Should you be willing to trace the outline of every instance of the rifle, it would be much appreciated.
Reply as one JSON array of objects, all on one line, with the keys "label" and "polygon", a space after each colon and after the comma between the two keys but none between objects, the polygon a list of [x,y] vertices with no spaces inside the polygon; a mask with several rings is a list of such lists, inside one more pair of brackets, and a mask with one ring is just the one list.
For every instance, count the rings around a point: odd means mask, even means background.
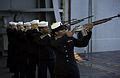
[{"label": "rifle", "polygon": [[86,19],[93,17],[93,16],[94,15],[90,16],[77,20],[78,19],[72,19],[70,22],[71,22],[70,25],[68,24],[70,23],[67,21],[62,21],[62,24],[68,27],[68,26],[77,24],[78,23],[79,23],[85,20]]},{"label": "rifle", "polygon": [[[91,23],[89,24],[92,24],[92,27],[96,25],[97,25],[108,22],[109,21],[113,19],[113,18],[120,17],[120,14],[116,15],[111,17],[98,20]],[[76,32],[83,31],[86,27],[90,26],[88,25],[89,23],[86,24],[82,25],[84,26],[79,25],[73,28],[72,32]]]}]

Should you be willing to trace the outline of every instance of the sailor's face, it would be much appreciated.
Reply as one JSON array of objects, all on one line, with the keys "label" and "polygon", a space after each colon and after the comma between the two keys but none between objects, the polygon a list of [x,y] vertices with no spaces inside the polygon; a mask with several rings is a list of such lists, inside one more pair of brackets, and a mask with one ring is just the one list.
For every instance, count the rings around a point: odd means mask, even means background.
[{"label": "sailor's face", "polygon": [[26,26],[26,29],[29,30],[31,29],[31,26]]},{"label": "sailor's face", "polygon": [[43,27],[41,31],[44,33],[49,33],[49,31],[50,31],[48,27]]},{"label": "sailor's face", "polygon": [[19,27],[22,29],[25,29],[24,26]]},{"label": "sailor's face", "polygon": [[67,30],[63,29],[64,30],[61,30],[57,32],[56,33],[56,34],[61,36],[65,35]]},{"label": "sailor's face", "polygon": [[20,30],[22,28],[18,25],[17,24],[17,29]]},{"label": "sailor's face", "polygon": [[36,29],[38,26],[38,24],[32,24],[31,27],[32,29]]},{"label": "sailor's face", "polygon": [[15,25],[11,26],[12,29],[17,29],[17,26],[13,26]]}]

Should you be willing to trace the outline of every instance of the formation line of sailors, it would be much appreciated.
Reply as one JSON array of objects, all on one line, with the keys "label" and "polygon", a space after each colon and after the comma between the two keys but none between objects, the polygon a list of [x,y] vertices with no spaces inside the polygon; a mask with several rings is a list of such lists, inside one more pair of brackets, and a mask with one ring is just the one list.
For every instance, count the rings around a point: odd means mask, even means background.
[{"label": "formation line of sailors", "polygon": [[[80,76],[78,68],[74,55],[74,46],[79,47],[86,47],[88,44],[91,37],[92,32],[92,28],[87,28],[90,30],[88,31],[87,29],[87,34],[86,36],[82,36],[80,31],[77,35],[78,37],[77,39],[73,37],[74,32],[68,31],[68,28],[60,22],[53,23],[50,27],[49,29],[48,24],[48,23],[49,22],[45,21],[34,20],[30,22],[24,22],[26,23],[20,22],[9,22],[9,26],[7,27],[8,45],[8,50],[7,67],[9,67],[11,73],[13,73],[13,78],[36,78],[36,70],[38,71],[38,78],[47,78],[47,69],[49,69],[50,74],[50,78],[80,78]],[[36,65],[39,68],[37,69],[36,69]],[[91,25],[93,24],[88,24]]]}]

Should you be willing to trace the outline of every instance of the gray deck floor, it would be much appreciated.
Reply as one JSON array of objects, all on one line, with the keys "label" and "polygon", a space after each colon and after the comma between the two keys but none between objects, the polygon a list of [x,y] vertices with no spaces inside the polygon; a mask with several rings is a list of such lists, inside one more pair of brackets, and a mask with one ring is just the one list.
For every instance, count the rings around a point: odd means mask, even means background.
[{"label": "gray deck floor", "polygon": [[81,78],[120,78],[120,51],[116,51],[114,52],[107,52],[93,53],[92,56],[91,61],[86,62],[82,63],[79,64],[80,74],[81,74]]},{"label": "gray deck floor", "polygon": [[[120,51],[116,51],[114,52],[106,52],[94,53],[93,52],[92,57],[90,61],[82,62],[78,64],[80,72],[80,74],[81,78],[120,78]],[[0,78],[10,78],[10,75],[9,70],[10,69],[6,68],[6,59],[8,58],[4,57],[0,57]]]}]

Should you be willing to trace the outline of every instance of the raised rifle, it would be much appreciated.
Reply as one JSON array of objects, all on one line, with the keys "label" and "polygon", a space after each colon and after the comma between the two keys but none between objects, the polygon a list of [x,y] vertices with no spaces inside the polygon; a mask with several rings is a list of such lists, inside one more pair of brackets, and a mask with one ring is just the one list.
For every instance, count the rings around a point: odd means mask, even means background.
[{"label": "raised rifle", "polygon": [[[113,19],[113,18],[120,17],[120,14],[116,15],[111,17],[98,20],[91,23],[92,25],[91,26],[95,27],[93,26],[98,25],[104,23],[105,23]],[[82,35],[85,36],[88,34],[84,31],[87,26],[90,26],[88,25],[90,23],[87,23],[86,25],[85,23],[82,27],[81,25],[77,26],[74,28],[73,28],[72,32],[82,32]],[[76,57],[76,59],[77,63],[80,63],[84,61],[80,59],[82,58],[81,57],[79,53],[73,55],[77,56]]]},{"label": "raised rifle", "polygon": [[93,26],[97,25],[108,22],[109,21],[113,19],[113,18],[120,17],[120,14],[116,15],[111,17],[98,20],[91,23],[88,23],[81,26],[82,25],[75,26],[72,31],[73,32],[81,32],[79,31],[85,32],[82,30],[86,30],[84,29],[86,28],[90,25],[88,24],[93,24],[90,26],[94,27]]},{"label": "raised rifle", "polygon": [[93,16],[94,15],[90,16],[77,20],[78,19],[73,19],[70,21],[70,25],[68,21],[62,21],[62,24],[68,27],[68,26],[77,24],[85,20],[86,19],[93,17]]}]

